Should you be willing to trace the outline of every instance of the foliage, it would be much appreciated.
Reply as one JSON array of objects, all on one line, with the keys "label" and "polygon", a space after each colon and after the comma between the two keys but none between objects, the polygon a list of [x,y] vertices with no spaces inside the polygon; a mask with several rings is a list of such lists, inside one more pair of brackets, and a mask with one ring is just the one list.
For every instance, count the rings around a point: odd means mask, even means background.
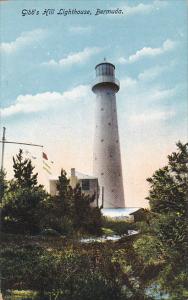
[{"label": "foliage", "polygon": [[2,205],[2,230],[7,232],[22,233],[27,233],[34,234],[39,233],[41,220],[45,213],[45,201],[47,197],[47,193],[46,193],[41,185],[37,186],[37,174],[33,174],[34,168],[31,163],[31,160],[23,158],[23,152],[20,148],[19,154],[14,158],[13,156],[14,179],[10,181],[6,190],[6,193],[4,193]]},{"label": "foliage", "polygon": [[78,231],[97,234],[101,233],[102,220],[101,213],[99,209],[91,206],[91,204],[94,200],[94,195],[93,197],[83,194],[79,185],[72,189],[66,176],[66,171],[62,170],[57,184],[58,194],[52,198],[51,204],[47,218],[48,218],[48,225],[52,228],[58,231],[63,234],[71,234]]},{"label": "foliage", "polygon": [[8,300],[27,300],[36,299],[37,297],[37,292],[29,291],[30,290],[24,291],[26,290],[18,291],[20,290],[16,290],[12,291],[7,291],[6,294],[6,298],[3,299]]},{"label": "foliage", "polygon": [[18,184],[16,185],[23,188],[32,188],[37,185],[37,179],[38,173],[34,174],[33,173],[34,168],[32,165],[31,160],[23,158],[23,151],[24,150],[20,149],[18,155],[16,155],[16,159],[14,156],[13,159],[13,165],[14,175],[15,181],[14,179],[14,184]]},{"label": "foliage", "polygon": [[46,196],[46,194],[42,187],[36,187],[31,190],[28,188],[19,188],[15,191],[9,190],[4,197],[3,201],[2,216],[2,230],[7,232],[22,233],[26,233],[35,234],[40,232],[40,225],[41,219],[44,214],[44,199]]},{"label": "foliage", "polygon": [[8,289],[13,290],[29,290],[38,291],[38,299],[45,300],[43,299],[72,300],[78,299],[89,300],[99,299],[126,300],[135,300],[152,299],[145,295],[145,290],[138,276],[141,267],[133,269],[129,261],[135,260],[133,248],[130,244],[125,245],[112,243],[102,244],[81,245],[77,244],[72,245],[64,243],[58,249],[54,247],[55,243],[54,237],[54,243],[50,240],[49,245],[44,248],[33,242],[31,243],[22,242],[22,246],[13,244],[10,248],[7,243],[1,252],[2,274],[3,278],[2,285],[2,290],[4,295]]},{"label": "foliage", "polygon": [[61,171],[61,175],[59,177],[57,184],[57,188],[58,194],[55,198],[56,202],[58,202],[58,200],[61,207],[61,213],[64,215],[70,215],[72,212],[73,208],[72,193],[72,189],[70,185],[69,184],[69,179],[67,179],[67,175],[65,170],[62,169]]},{"label": "foliage", "polygon": [[116,234],[122,236],[120,235],[128,234],[128,230],[133,230],[135,229],[135,225],[127,222],[123,220],[114,220],[111,218],[103,217],[103,225],[104,231],[109,232],[108,229],[112,231],[111,232],[112,234]]},{"label": "foliage", "polygon": [[5,178],[6,174],[5,174],[4,170],[0,170],[0,203],[1,203],[5,192],[7,188],[7,182]]},{"label": "foliage", "polygon": [[[100,234],[102,222],[100,209],[91,207],[94,198],[83,194],[79,185],[72,189],[66,176],[66,172],[62,169],[57,185],[58,195],[52,197],[46,193],[43,187],[37,184],[37,173],[33,174],[34,168],[30,160],[23,157],[23,151],[20,149],[19,153],[13,159],[14,179],[9,182],[8,187],[5,184],[4,175],[2,172],[1,181],[3,197],[2,212],[2,231],[11,233],[37,234],[42,232],[46,234],[46,230],[53,230],[65,235],[71,235],[75,232],[83,232]],[[6,188],[6,193],[4,193],[5,189]]]},{"label": "foliage", "polygon": [[167,166],[155,172],[152,178],[147,179],[151,186],[148,199],[149,199],[151,207],[151,211],[156,214],[153,222],[155,226],[155,232],[160,241],[164,244],[169,254],[172,252],[172,257],[176,256],[181,258],[185,257],[188,250],[187,235],[187,223],[188,193],[187,195],[188,187],[188,143],[183,145],[180,141],[177,145],[178,151],[167,157],[169,161]]},{"label": "foliage", "polygon": [[101,232],[102,220],[100,209],[96,207],[92,207],[91,205],[95,198],[95,194],[91,197],[82,193],[81,188],[78,184],[73,190],[72,193],[74,211],[73,216],[73,224],[75,229],[86,231],[86,232],[94,234],[98,234]]},{"label": "foliage", "polygon": [[188,254],[187,225],[187,209],[188,200],[187,196],[188,186],[188,144],[182,144],[180,141],[177,145],[178,150],[170,155],[168,157],[168,165],[156,171],[151,178],[148,179],[150,186],[148,199],[151,207],[151,211],[146,218],[145,225],[141,224],[142,236],[135,242],[134,247],[139,256],[142,258],[146,266],[152,264],[153,266],[162,263],[163,267],[159,271],[154,282],[164,291],[165,291],[171,295],[172,299],[187,299],[188,288],[187,269]]},{"label": "foliage", "polygon": [[[160,241],[154,236],[142,235],[142,237],[137,239],[134,244],[134,248],[140,258],[149,265],[154,265],[162,262],[161,257],[162,259],[161,245]],[[144,252],[143,250],[144,248]]]},{"label": "foliage", "polygon": [[77,299],[90,300],[96,299],[133,300],[155,299],[149,296],[149,291],[155,290],[162,294],[167,293],[170,300],[186,300],[188,296],[187,267],[187,225],[186,221],[187,213],[188,167],[188,144],[183,144],[179,142],[177,151],[168,156],[168,165],[158,170],[148,180],[150,187],[148,199],[151,207],[151,211],[145,211],[143,221],[137,224],[140,235],[123,237],[118,243],[109,242],[98,244],[80,244],[74,240],[70,241],[55,234],[59,232],[66,235],[75,232],[100,233],[102,226],[120,235],[125,233],[135,225],[102,219],[100,210],[91,206],[93,198],[83,194],[79,185],[72,189],[66,176],[66,172],[62,170],[58,183],[58,195],[50,197],[45,193],[42,187],[37,185],[32,166],[27,167],[29,162],[23,164],[24,160],[17,157],[14,163],[16,169],[15,178],[9,185],[3,197],[3,224],[7,226],[12,223],[16,229],[16,224],[20,224],[21,228],[28,228],[23,232],[32,233],[42,228],[47,234],[36,239],[30,236],[28,241],[18,241],[12,240],[4,244],[1,252],[2,278],[2,289],[4,294],[8,289],[15,290],[30,290],[37,291],[39,299],[73,300]]}]

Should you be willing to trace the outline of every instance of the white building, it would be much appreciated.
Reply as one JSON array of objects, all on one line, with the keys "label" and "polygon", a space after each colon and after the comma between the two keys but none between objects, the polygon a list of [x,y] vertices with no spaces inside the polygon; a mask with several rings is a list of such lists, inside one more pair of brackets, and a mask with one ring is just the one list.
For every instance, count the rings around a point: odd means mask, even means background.
[{"label": "white building", "polygon": [[99,198],[99,203],[101,204],[104,197],[104,208],[125,208],[123,183],[121,162],[120,147],[116,103],[116,94],[119,90],[120,86],[119,82],[115,77],[115,67],[112,63],[104,62],[99,64],[95,67],[96,71],[96,78],[92,86],[92,90],[96,95],[96,103],[95,126],[94,153],[93,174],[98,178],[101,191]]},{"label": "white building", "polygon": [[[70,176],[68,176],[70,181],[70,186],[73,188],[75,188],[77,184],[80,184],[81,189],[84,194],[91,196],[95,195],[95,201],[90,205],[94,206],[98,206],[98,202],[99,190],[98,180],[96,177],[88,175],[78,172],[73,168],[72,167]],[[58,194],[57,187],[58,178],[54,178],[56,179],[50,179],[49,183],[50,185],[50,194],[53,196]]]}]

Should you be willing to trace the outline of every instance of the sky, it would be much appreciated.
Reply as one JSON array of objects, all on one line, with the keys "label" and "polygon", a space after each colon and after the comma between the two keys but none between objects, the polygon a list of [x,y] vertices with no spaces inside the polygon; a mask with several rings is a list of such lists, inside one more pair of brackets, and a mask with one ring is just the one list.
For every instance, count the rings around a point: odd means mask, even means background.
[{"label": "sky", "polygon": [[[147,207],[148,184],[146,180],[158,169],[167,163],[167,155],[176,150],[176,143],[180,140],[185,143],[187,136],[188,61],[187,57],[188,43],[187,13],[188,4],[187,0],[141,0],[107,1],[81,0],[73,1],[59,0],[55,1],[45,0],[9,0],[0,2],[0,66],[1,86],[0,90],[1,112],[1,136],[3,126],[6,126],[6,140],[44,145],[44,151],[48,156],[52,175],[48,174],[43,168],[41,148],[25,146],[22,147],[25,156],[31,158],[39,175],[39,181],[48,188],[49,178],[58,176],[62,167],[68,171],[73,167],[80,172],[92,175],[95,96],[90,89],[95,76],[94,67],[105,58],[116,66],[116,76],[120,83],[120,90],[116,95],[125,197],[126,207]],[[5,144],[5,168],[9,179],[12,175],[12,156],[17,154],[20,146]],[[90,10],[91,14],[77,15],[69,15],[57,14],[60,9]],[[123,14],[95,15],[97,9],[104,10],[113,10],[118,8]],[[54,9],[54,14],[46,15],[45,9]],[[33,10],[33,14],[27,14]]]}]

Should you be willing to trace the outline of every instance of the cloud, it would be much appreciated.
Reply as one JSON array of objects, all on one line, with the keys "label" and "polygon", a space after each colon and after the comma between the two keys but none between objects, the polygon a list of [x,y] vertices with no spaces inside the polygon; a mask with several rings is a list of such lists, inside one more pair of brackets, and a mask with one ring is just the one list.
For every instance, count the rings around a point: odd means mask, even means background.
[{"label": "cloud", "polygon": [[129,121],[133,124],[135,125],[139,125],[153,122],[160,121],[165,121],[175,116],[175,112],[173,111],[146,111],[146,112],[139,114],[134,114],[129,117]]},{"label": "cloud", "polygon": [[140,14],[147,14],[164,7],[168,4],[167,3],[166,1],[157,1],[157,0],[150,4],[145,4],[141,3],[135,6],[129,6],[127,5],[123,6],[123,10],[127,16],[130,16]]},{"label": "cloud", "polygon": [[11,54],[15,52],[32,44],[33,43],[37,42],[42,39],[46,36],[46,31],[42,29],[35,29],[35,30],[24,32],[14,41],[10,42],[2,42],[0,45],[0,52],[6,53],[7,54]]},{"label": "cloud", "polygon": [[53,59],[47,62],[43,63],[43,65],[52,66],[57,67],[55,66],[65,67],[69,67],[75,64],[78,64],[86,62],[90,57],[96,54],[101,52],[104,49],[97,47],[92,47],[90,48],[86,48],[82,51],[74,53],[70,53],[67,57],[63,58],[56,62],[54,59],[53,61]]},{"label": "cloud", "polygon": [[153,67],[143,71],[143,72],[138,75],[138,79],[141,80],[146,81],[150,81],[154,79],[160,75],[167,70],[168,70],[168,67],[164,66],[156,66],[154,67]]},{"label": "cloud", "polygon": [[67,91],[63,93],[53,92],[49,92],[41,93],[34,95],[19,95],[16,100],[14,104],[11,105],[0,110],[1,116],[3,117],[7,117],[18,114],[23,113],[25,114],[30,113],[42,111],[58,106],[66,101],[74,101],[84,99],[86,98],[89,92],[89,87],[87,86],[81,85],[76,87],[69,91]]},{"label": "cloud", "polygon": [[166,99],[174,96],[176,93],[177,88],[175,87],[176,88],[167,89],[163,89],[153,88],[151,93],[150,91],[149,94],[148,98],[150,98],[150,101],[154,101]]},{"label": "cloud", "polygon": [[[150,132],[153,126],[163,126],[163,121],[169,120],[171,118],[175,115],[176,108],[175,105],[175,97],[179,90],[179,84],[174,87],[164,88],[161,84],[156,85],[156,83],[148,80],[148,74],[150,69],[146,69],[142,74],[142,76],[139,74],[137,78],[126,77],[121,79],[121,87],[120,92],[118,96],[121,109],[123,116],[123,120],[126,120],[127,126],[134,131],[134,125],[145,126],[147,127],[147,131]],[[156,72],[152,71],[156,74],[158,71],[158,67],[156,67]],[[164,67],[161,67],[160,71]]]},{"label": "cloud", "polygon": [[[150,81],[160,74],[160,72],[164,71],[167,67],[158,67],[158,66],[151,69],[147,69],[138,75],[138,78],[136,79],[129,77],[122,78],[120,81],[121,85],[121,93],[125,95],[126,99],[128,97],[129,99],[136,98],[141,99],[139,102],[147,102],[149,103],[161,100],[163,100],[171,98],[175,96],[177,92],[179,85],[176,86],[172,88],[167,88],[165,89],[160,86],[152,85],[151,85]],[[133,103],[134,102],[136,101],[133,99]]]},{"label": "cloud", "polygon": [[134,54],[129,56],[128,59],[123,58],[125,57],[120,57],[118,61],[121,64],[133,63],[145,57],[154,57],[165,53],[174,49],[177,43],[169,39],[167,39],[162,45],[161,47],[155,48],[149,47],[145,47],[139,50]]},{"label": "cloud", "polygon": [[72,26],[69,28],[69,32],[71,33],[78,34],[83,34],[90,33],[92,29],[91,26]]},{"label": "cloud", "polygon": [[146,106],[155,105],[162,105],[161,101],[163,101],[169,99],[173,99],[174,97],[177,93],[177,86],[173,88],[169,89],[163,89],[159,87],[154,86],[148,87],[150,86],[140,84],[140,82],[138,82],[138,83],[131,87],[129,86],[125,92],[126,87],[122,85],[123,91],[122,89],[122,94],[125,95],[125,98],[127,102],[131,102],[135,105],[136,102],[138,107],[134,107],[134,110],[139,109],[143,110],[142,109],[146,104]]},{"label": "cloud", "polygon": [[137,80],[130,77],[125,77],[125,78],[121,80],[121,88],[132,88],[133,87],[137,84]]}]

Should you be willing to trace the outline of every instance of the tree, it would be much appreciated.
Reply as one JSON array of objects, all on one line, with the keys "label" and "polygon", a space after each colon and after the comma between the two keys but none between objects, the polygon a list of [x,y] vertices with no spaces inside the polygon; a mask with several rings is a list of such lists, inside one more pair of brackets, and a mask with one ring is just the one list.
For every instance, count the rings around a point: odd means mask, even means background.
[{"label": "tree", "polygon": [[61,213],[64,215],[72,215],[73,211],[73,206],[72,193],[72,189],[70,185],[69,184],[70,180],[67,178],[67,174],[65,170],[62,169],[59,178],[58,177],[57,188],[58,194],[56,198],[56,201],[60,201],[61,205]]},{"label": "tree", "polygon": [[95,195],[91,196],[83,194],[81,188],[79,184],[73,189],[69,184],[69,180],[65,171],[61,169],[61,174],[57,183],[58,194],[52,198],[51,204],[51,208],[49,214],[46,218],[50,227],[65,234],[69,233],[72,234],[74,230],[76,232],[81,231],[91,233],[100,233],[102,224],[102,219],[100,210],[97,208],[91,207],[91,203],[94,201]]},{"label": "tree", "polygon": [[89,233],[97,234],[101,233],[102,221],[101,213],[99,208],[91,206],[92,202],[94,202],[95,198],[95,194],[92,196],[86,195],[82,193],[80,185],[78,184],[73,190],[74,213],[73,218],[73,223],[76,230],[80,229]]},{"label": "tree", "polygon": [[72,219],[73,211],[72,190],[72,189],[69,184],[69,179],[67,178],[65,170],[62,169],[57,184],[57,189],[58,193],[54,196],[49,198],[47,212],[45,218],[44,216],[43,225],[46,228],[50,228],[54,230],[55,230],[61,234],[65,234],[65,235],[74,233],[73,232],[73,224]]},{"label": "tree", "polygon": [[40,232],[40,227],[41,221],[45,213],[45,199],[47,198],[47,194],[41,185],[37,185],[37,173],[33,174],[34,167],[32,165],[31,160],[23,158],[23,152],[20,148],[19,154],[14,158],[13,156],[14,179],[10,182],[5,194],[3,198],[2,217],[2,230],[7,232],[16,233],[27,233],[34,234]]},{"label": "tree", "polygon": [[157,223],[157,231],[160,238],[167,245],[183,255],[185,254],[188,249],[187,246],[187,221],[186,221],[188,210],[188,148],[188,143],[183,145],[181,142],[177,143],[178,151],[173,153],[168,156],[168,165],[163,168],[158,170],[154,174],[151,178],[147,179],[151,186],[148,198],[152,212],[156,213]]},{"label": "tree", "polygon": [[17,183],[19,187],[27,188],[31,188],[37,185],[37,179],[38,173],[34,174],[33,173],[34,168],[32,165],[31,160],[23,158],[23,151],[24,150],[20,149],[18,155],[17,154],[15,159],[13,156],[13,167],[14,173],[15,183]]},{"label": "tree", "polygon": [[[169,293],[173,297],[170,299],[187,299],[188,292],[187,287],[188,286],[187,273],[188,252],[187,225],[188,201],[188,143],[183,144],[179,141],[177,144],[177,151],[168,156],[168,163],[165,167],[161,168],[154,173],[152,177],[147,179],[150,185],[149,196],[146,198],[149,200],[151,211],[148,216],[145,228],[140,238],[135,242],[134,247],[145,262],[147,264],[153,264],[154,269],[157,265],[161,265],[160,271],[157,274],[156,282],[161,288],[163,290]],[[148,253],[150,253],[149,258],[148,257]],[[147,252],[145,250],[147,246]]]},{"label": "tree", "polygon": [[149,200],[152,211],[159,213],[163,213],[174,212],[178,213],[182,216],[185,216],[187,213],[187,208],[188,200],[187,202],[188,179],[188,143],[183,145],[181,142],[177,143],[178,152],[174,152],[168,156],[168,165],[154,173],[153,177],[147,179],[151,186],[148,199]]},{"label": "tree", "polygon": [[12,233],[33,234],[40,233],[42,220],[45,214],[45,205],[44,200],[47,196],[46,192],[44,191],[42,187],[35,187],[31,189],[27,188],[18,188],[14,191],[8,190],[3,200],[2,215],[2,230],[6,232]]},{"label": "tree", "polygon": [[7,183],[5,177],[6,174],[5,174],[4,170],[0,170],[0,201],[1,203],[5,192],[7,188]]}]

